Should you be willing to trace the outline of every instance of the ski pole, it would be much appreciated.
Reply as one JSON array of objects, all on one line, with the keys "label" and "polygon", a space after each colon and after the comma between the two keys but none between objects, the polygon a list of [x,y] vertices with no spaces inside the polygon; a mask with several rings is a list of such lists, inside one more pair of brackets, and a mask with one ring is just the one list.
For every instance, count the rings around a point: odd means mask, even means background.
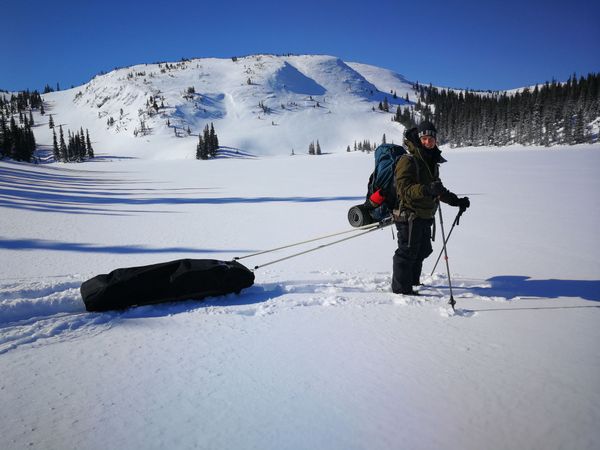
[{"label": "ski pole", "polygon": [[444,252],[447,271],[449,287],[450,291],[450,298],[449,302],[454,312],[456,303],[453,296],[452,286],[450,272],[447,252],[446,241],[443,223],[443,218],[441,208],[441,206],[438,201],[439,216],[440,220],[440,226],[442,234],[443,246],[443,252]]},{"label": "ski pole", "polygon": [[270,249],[247,255],[239,257],[235,257],[234,260],[239,260],[256,256],[280,250],[285,249],[304,244],[336,236],[373,228],[374,229],[380,226],[380,223],[375,223],[371,224],[368,224],[361,227],[356,227],[352,229],[341,232],[334,233],[318,237],[313,238],[303,241],[275,248]]},{"label": "ski pole", "polygon": [[[316,247],[269,262],[264,264],[255,266],[254,270],[293,258],[299,256],[318,250],[328,247],[332,245],[346,241],[372,232],[386,227],[392,224],[394,222],[391,220],[386,220],[376,224],[376,226],[369,229],[353,236],[348,237],[325,244],[320,245]],[[281,248],[287,248],[286,246]]]},{"label": "ski pole", "polygon": [[[444,241],[444,246],[449,241],[450,237],[455,226],[455,225],[459,225],[459,221],[461,216],[464,211],[460,210],[453,222],[452,226],[448,235],[447,240]],[[442,254],[444,250],[444,248],[442,248],[439,254],[435,264],[431,272],[430,276],[433,276],[433,274],[438,264]]]}]

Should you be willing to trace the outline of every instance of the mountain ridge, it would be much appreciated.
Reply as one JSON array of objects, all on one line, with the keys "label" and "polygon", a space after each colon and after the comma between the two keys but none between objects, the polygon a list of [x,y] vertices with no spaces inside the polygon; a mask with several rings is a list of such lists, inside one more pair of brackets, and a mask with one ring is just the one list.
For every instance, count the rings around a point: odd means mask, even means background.
[{"label": "mountain ridge", "polygon": [[[400,141],[403,127],[391,120],[396,107],[406,104],[405,95],[416,101],[416,94],[410,83],[401,76],[381,68],[355,63],[346,63],[337,57],[324,55],[297,55],[287,56],[256,55],[235,59],[203,58],[170,63],[139,64],[98,75],[84,85],[71,89],[43,94],[47,114],[53,114],[55,123],[78,129],[82,127],[90,130],[98,152],[128,156],[163,158],[194,158],[196,137],[208,123],[213,123],[222,144],[260,155],[276,155],[306,152],[310,142],[318,140],[326,152],[344,152],[347,146],[363,140],[379,141],[384,133]],[[38,144],[49,145],[52,141],[51,132],[41,128],[35,131]],[[380,111],[376,106],[386,98],[390,106],[389,112]],[[397,96],[378,88],[377,83],[397,92]]]}]

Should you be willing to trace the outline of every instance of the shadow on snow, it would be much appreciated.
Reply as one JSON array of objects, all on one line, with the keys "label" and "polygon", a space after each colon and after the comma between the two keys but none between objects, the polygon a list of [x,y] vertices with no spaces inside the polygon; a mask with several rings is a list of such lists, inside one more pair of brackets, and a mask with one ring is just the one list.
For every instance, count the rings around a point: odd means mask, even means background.
[{"label": "shadow on snow", "polygon": [[112,206],[198,205],[202,204],[215,205],[237,203],[304,202],[361,201],[363,197],[352,196],[308,197],[297,196],[285,197],[266,196],[262,197],[206,197],[207,191],[216,188],[187,188],[173,196],[171,191],[179,191],[183,189],[156,189],[114,188],[120,185],[128,186],[144,182],[140,180],[129,181],[100,179],[88,176],[81,176],[81,171],[71,175],[72,169],[49,168],[48,173],[32,171],[17,165],[13,167],[0,167],[0,207],[48,212],[57,212],[79,214],[84,213],[97,214],[103,212],[117,214],[128,212],[146,212],[144,211],[134,211],[112,210],[107,207]]},{"label": "shadow on snow", "polygon": [[558,279],[536,280],[526,276],[496,276],[487,280],[492,285],[488,287],[480,287],[464,288],[477,295],[489,297],[504,297],[508,299],[520,297],[556,298],[561,297],[579,297],[587,300],[596,301],[600,301],[600,280],[562,280]]},{"label": "shadow on snow", "polygon": [[185,247],[173,247],[153,248],[137,245],[115,246],[108,246],[86,243],[80,243],[64,242],[36,239],[8,239],[0,238],[0,249],[25,251],[32,250],[67,251],[73,252],[94,253],[133,254],[158,253],[191,253],[200,255],[204,253],[249,253],[257,250],[241,249],[204,249]]},{"label": "shadow on snow", "polygon": [[[239,294],[230,294],[225,296],[211,297],[201,300],[188,300],[172,302],[168,302],[155,305],[148,305],[132,307],[119,312],[109,312],[103,314],[118,314],[121,319],[156,317],[165,317],[171,315],[210,308],[241,307],[261,304],[273,299],[284,295],[288,293],[280,284],[276,283],[268,284],[254,285],[244,290]],[[232,314],[246,315],[253,311],[235,310]]]}]

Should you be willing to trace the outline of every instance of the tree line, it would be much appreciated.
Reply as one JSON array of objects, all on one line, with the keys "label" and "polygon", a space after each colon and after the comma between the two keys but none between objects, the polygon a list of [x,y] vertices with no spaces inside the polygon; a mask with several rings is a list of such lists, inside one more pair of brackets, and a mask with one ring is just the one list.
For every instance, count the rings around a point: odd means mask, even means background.
[{"label": "tree line", "polygon": [[31,162],[36,148],[35,138],[31,128],[31,124],[26,118],[23,126],[18,126],[12,114],[7,122],[4,112],[0,109],[0,158],[7,157],[19,161]]},{"label": "tree line", "polygon": [[[8,99],[5,95],[0,96],[0,158],[7,157],[19,161],[30,162],[34,161],[34,155],[36,148],[36,141],[32,128],[34,124],[33,110],[37,110],[43,117],[45,114],[44,103],[40,94],[36,91],[26,91],[13,94]],[[67,129],[67,138],[66,142],[61,125],[58,138],[54,126],[54,119],[50,113],[48,120],[48,127],[53,130],[53,153],[55,161],[70,162],[79,162],[85,159],[95,157],[88,130],[84,132],[82,127],[77,133]]]},{"label": "tree line", "polygon": [[35,124],[32,112],[34,109],[38,109],[42,115],[45,114],[42,98],[37,91],[25,91],[17,94],[13,94],[8,98],[0,94],[0,158],[7,157],[19,161],[31,162],[36,148],[35,137],[31,127]]},{"label": "tree line", "polygon": [[418,95],[418,102],[414,107],[402,109],[398,108],[393,119],[408,127],[415,126],[416,114],[420,119],[433,121],[438,129],[440,143],[455,146],[502,146],[516,144],[549,146],[559,144],[574,144],[598,142],[600,137],[591,124],[600,117],[600,74],[590,74],[586,77],[579,77],[572,75],[566,83],[559,83],[554,81],[512,93],[504,92],[484,92],[456,91],[415,84]]},{"label": "tree line", "polygon": [[[354,141],[353,150],[351,148],[348,144],[346,151],[348,152],[355,151],[370,152],[375,150],[378,144],[374,143],[376,142],[371,143],[370,139],[366,139],[361,142]],[[386,138],[384,133],[382,140],[382,144],[386,144]]]},{"label": "tree line", "polygon": [[4,110],[5,114],[7,117],[13,114],[17,114],[24,113],[39,109],[41,114],[44,115],[43,101],[39,92],[35,91],[31,92],[27,90],[16,94],[11,94],[10,98],[6,98],[2,95],[0,95],[0,110]]}]

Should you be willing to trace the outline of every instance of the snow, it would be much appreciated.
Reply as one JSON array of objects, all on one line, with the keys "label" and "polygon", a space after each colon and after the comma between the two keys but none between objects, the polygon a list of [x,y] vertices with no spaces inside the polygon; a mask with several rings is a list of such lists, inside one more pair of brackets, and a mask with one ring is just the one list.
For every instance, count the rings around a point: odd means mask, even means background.
[{"label": "snow", "polygon": [[[158,67],[136,66],[97,77],[84,87],[44,95],[57,124],[90,129],[98,158],[81,164],[24,164],[0,160],[0,448],[79,449],[130,448],[280,449],[285,448],[364,449],[597,448],[600,444],[600,355],[598,351],[600,307],[599,182],[600,146],[444,149],[443,181],[453,192],[470,197],[472,205],[453,232],[448,248],[456,313],[449,308],[449,282],[443,262],[431,273],[441,242],[439,223],[433,255],[424,262],[422,296],[404,297],[390,292],[391,259],[396,245],[391,227],[256,270],[256,284],[238,295],[149,306],[105,313],[86,313],[78,288],[88,278],[118,268],[190,257],[226,260],[348,229],[346,210],[363,201],[374,155],[344,150],[355,139],[401,141],[401,130],[387,114],[371,112],[371,104],[395,88],[401,100],[410,87],[389,71],[325,56],[266,57],[192,61],[183,69],[160,75]],[[178,138],[157,118],[148,118],[154,134],[135,138],[132,133],[147,90],[164,92],[171,118],[201,129],[210,116],[227,151],[216,160],[198,161],[194,159],[195,137]],[[249,268],[320,245],[316,243],[241,260]],[[302,105],[271,117],[259,120],[258,100]],[[193,79],[197,92],[210,97],[205,113],[180,98]],[[43,117],[36,115],[36,140],[44,147],[52,141]],[[318,139],[328,155],[306,156],[309,141]],[[457,210],[443,206],[447,234]],[[157,76],[127,81],[127,73],[143,71]],[[315,109],[306,97],[311,91],[324,107]],[[105,127],[110,114],[121,129]]]},{"label": "snow", "polygon": [[[454,191],[471,196],[472,206],[453,233],[449,246],[457,313],[448,308],[448,282],[442,265],[429,277],[440,243],[425,264],[423,297],[407,298],[390,293],[391,256],[396,245],[389,228],[256,271],[257,283],[238,296],[134,308],[124,312],[86,313],[77,288],[84,279],[116,268],[188,257],[225,259],[346,229],[346,209],[361,201],[373,155],[357,153],[330,155],[217,159],[213,161],[100,160],[74,165],[27,165],[0,161],[2,204],[0,250],[3,262],[0,311],[0,447],[5,448],[360,448],[485,448],[493,442],[494,448],[595,448],[598,444],[600,356],[597,351],[600,290],[597,231],[598,147],[585,146],[547,151],[524,149],[448,150],[442,178]],[[278,253],[241,261],[249,267],[283,256]],[[455,211],[444,207],[447,229]]]}]

